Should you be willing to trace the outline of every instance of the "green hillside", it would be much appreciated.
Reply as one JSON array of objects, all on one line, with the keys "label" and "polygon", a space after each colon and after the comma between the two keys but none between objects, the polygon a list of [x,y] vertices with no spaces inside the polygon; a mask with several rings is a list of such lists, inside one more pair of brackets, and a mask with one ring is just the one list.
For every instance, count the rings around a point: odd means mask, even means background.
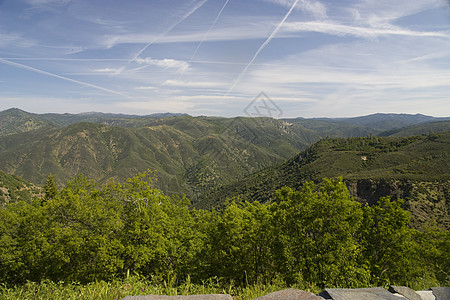
[{"label": "green hillside", "polygon": [[[185,114],[162,113],[142,116],[134,115],[103,113],[95,112],[75,114],[59,114],[53,113],[39,114],[29,113],[16,108],[13,108],[0,112],[0,136],[28,131],[40,128],[44,126],[62,127],[72,125],[81,122],[86,122],[103,124],[111,126],[127,127],[131,128],[138,127],[151,126],[163,120],[163,124],[173,117],[189,116]],[[405,127],[433,122],[444,121],[449,121],[449,118],[439,118],[418,114],[414,115],[406,114],[374,114],[365,116],[349,118],[296,118],[282,119],[282,121],[300,125],[305,129],[309,129],[322,138],[329,137],[353,137],[375,135],[381,134],[385,135],[385,131],[396,131],[401,130]],[[436,132],[441,132],[443,129],[437,129]],[[212,120],[212,117],[202,117]]]},{"label": "green hillside", "polygon": [[[287,121],[293,123],[300,124],[306,128],[316,131],[322,138],[331,137],[363,137],[373,135],[380,135],[387,136],[390,134],[385,134],[385,131],[391,131],[395,132],[400,131],[406,127],[433,122],[448,121],[450,118],[439,118],[418,114],[414,115],[408,114],[385,114],[380,113],[365,116],[349,118],[317,118],[307,119],[303,118],[285,119]],[[448,129],[436,128],[436,132],[448,131]],[[429,133],[429,131],[425,132],[418,132],[415,134]],[[401,133],[397,136],[402,136]]]},{"label": "green hillside", "polygon": [[[104,183],[110,180],[122,181],[148,169],[157,171],[155,186],[170,194],[186,193],[197,207],[219,206],[228,197],[238,196],[248,200],[273,201],[273,191],[285,185],[298,189],[306,179],[318,181],[325,177],[343,177],[355,197],[361,201],[373,203],[381,196],[390,195],[418,200],[406,202],[412,208],[417,207],[414,219],[424,223],[427,218],[426,210],[440,211],[439,223],[445,222],[448,205],[443,199],[448,199],[449,162],[448,155],[448,133],[435,134],[449,129],[449,120],[421,115],[391,114],[377,114],[354,118],[330,119],[297,119],[194,117],[186,115],[165,114],[144,116],[94,113],[76,114],[34,114],[15,109],[0,112],[0,170],[21,177],[41,186],[51,172],[60,186],[70,178],[82,174]],[[429,135],[404,138],[394,136],[409,136],[417,133]],[[304,152],[297,154],[321,139],[322,140]],[[376,137],[377,133],[391,137]],[[326,138],[324,137],[350,137],[354,138]],[[354,136],[370,136],[361,139]]]},{"label": "green hillside", "polygon": [[7,203],[14,202],[21,200],[28,202],[30,202],[33,196],[40,194],[40,188],[39,188],[31,183],[24,180],[16,176],[7,174],[1,171],[0,172],[0,206],[1,206]]},{"label": "green hillside", "polygon": [[19,133],[24,132],[35,130],[41,128],[50,128],[55,126],[52,123],[44,120],[29,113],[22,111],[18,109],[11,109],[0,112],[0,136]]},{"label": "green hillside", "polygon": [[404,136],[404,137],[409,136],[425,134],[445,132],[450,131],[450,121],[437,121],[439,122],[434,122],[416,125],[399,128],[386,131],[379,134],[381,136],[395,136],[399,137]]},{"label": "green hillside", "polygon": [[295,157],[280,164],[255,173],[235,183],[220,188],[215,192],[203,198],[194,205],[200,207],[221,206],[227,198],[237,198],[243,200],[269,202],[274,201],[274,191],[284,186],[288,186],[297,189],[307,180],[319,181],[323,178],[343,177],[354,197],[363,202],[372,203],[382,196],[391,196],[407,199],[406,205],[413,210],[413,222],[422,223],[432,218],[438,220],[440,224],[446,227],[450,226],[448,215],[450,190],[450,132],[438,134],[403,138],[393,137],[383,138],[379,137],[323,139]]},{"label": "green hillside", "polygon": [[315,133],[298,125],[267,118],[220,118],[179,116],[160,119],[147,119],[148,127],[120,127],[101,124],[82,122],[62,127],[44,127],[20,133],[0,136],[0,169],[7,173],[17,175],[37,184],[43,184],[48,174],[52,173],[59,184],[80,173],[104,182],[113,179],[121,181],[147,169],[156,170],[157,181],[156,186],[169,193],[179,193],[183,192],[195,197],[216,186],[229,183],[246,175],[294,156],[319,138]]}]

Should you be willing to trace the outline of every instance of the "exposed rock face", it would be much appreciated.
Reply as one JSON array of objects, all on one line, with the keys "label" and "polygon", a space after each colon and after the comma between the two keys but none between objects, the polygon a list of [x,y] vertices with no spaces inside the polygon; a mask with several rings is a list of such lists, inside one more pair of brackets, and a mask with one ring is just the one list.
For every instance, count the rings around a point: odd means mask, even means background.
[{"label": "exposed rock face", "polygon": [[448,200],[450,197],[450,181],[432,181],[426,182],[422,181],[389,179],[345,179],[346,184],[352,196],[361,203],[366,203],[370,205],[375,205],[379,198],[390,196],[392,200],[403,199],[407,201],[403,205],[406,210],[411,211],[411,220],[414,227],[420,229],[426,223],[431,220],[435,220],[439,227],[446,230],[450,229],[450,215],[449,217],[450,204]]},{"label": "exposed rock face", "polygon": [[397,300],[402,299],[391,293],[387,290],[381,287],[371,288],[349,289],[326,289],[319,295],[323,295],[325,299],[342,300]]},{"label": "exposed rock face", "polygon": [[436,298],[431,290],[427,290],[423,291],[417,291],[417,294],[419,294],[422,300],[436,300]]},{"label": "exposed rock face", "polygon": [[432,287],[431,289],[433,293],[436,298],[436,300],[449,300],[450,298],[450,287]]},{"label": "exposed rock face", "polygon": [[123,300],[230,300],[234,299],[230,296],[232,295],[216,294],[208,294],[204,295],[200,295],[178,296],[170,296],[158,295],[132,296],[128,296],[122,299]]},{"label": "exposed rock face", "polygon": [[397,293],[401,295],[410,300],[422,300],[422,299],[419,294],[418,294],[412,289],[408,287],[402,286],[395,286],[391,285],[389,288],[389,292],[393,293]]},{"label": "exposed rock face", "polygon": [[407,181],[389,180],[379,179],[381,180],[363,179],[358,180],[346,180],[347,185],[352,196],[361,202],[366,203],[370,205],[375,205],[381,197],[391,196],[393,200],[399,199],[403,199],[411,197],[412,188],[413,188],[411,183]]},{"label": "exposed rock face", "polygon": [[271,293],[264,296],[259,297],[253,300],[323,300],[323,298],[315,295],[313,293],[299,290],[297,289],[286,289],[284,290],[283,290]]}]

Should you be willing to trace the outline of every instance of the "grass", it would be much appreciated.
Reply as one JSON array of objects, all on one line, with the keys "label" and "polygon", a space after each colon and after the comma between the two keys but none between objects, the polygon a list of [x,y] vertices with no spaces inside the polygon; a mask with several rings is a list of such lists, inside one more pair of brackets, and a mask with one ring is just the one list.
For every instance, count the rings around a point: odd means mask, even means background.
[{"label": "grass", "polygon": [[[91,299],[110,300],[121,299],[127,296],[146,295],[167,295],[171,296],[178,295],[217,294],[228,294],[233,296],[233,299],[240,300],[254,299],[272,292],[287,288],[283,282],[275,280],[270,284],[261,284],[250,285],[246,287],[239,287],[232,284],[223,284],[218,278],[212,278],[200,284],[195,284],[191,282],[189,277],[182,285],[175,286],[171,280],[164,280],[162,282],[142,279],[137,276],[130,276],[123,280],[115,280],[110,282],[100,281],[83,285],[76,283],[71,283],[44,281],[40,283],[28,282],[20,286],[8,287],[4,284],[0,284],[0,299],[4,300],[27,299],[39,300],[50,299]],[[314,293],[320,291],[313,285],[311,289],[303,286],[295,286],[293,287],[305,290],[310,290]]]}]

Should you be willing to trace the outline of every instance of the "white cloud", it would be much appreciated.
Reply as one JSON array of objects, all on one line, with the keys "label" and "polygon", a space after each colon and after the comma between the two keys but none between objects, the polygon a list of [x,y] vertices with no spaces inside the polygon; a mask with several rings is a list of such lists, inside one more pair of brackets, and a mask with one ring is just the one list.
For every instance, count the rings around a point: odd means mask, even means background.
[{"label": "white cloud", "polygon": [[26,0],[27,3],[31,5],[35,5],[36,6],[53,4],[62,5],[67,4],[71,2],[71,0]]},{"label": "white cloud", "polygon": [[15,47],[27,48],[36,45],[36,42],[30,39],[26,38],[23,37],[23,34],[18,33],[14,32],[5,32],[0,29],[0,48]]},{"label": "white cloud", "polygon": [[286,31],[293,32],[318,32],[332,35],[343,36],[348,35],[365,38],[373,38],[385,35],[399,35],[419,37],[439,37],[450,38],[449,32],[443,31],[415,31],[395,26],[373,27],[365,27],[344,25],[331,22],[286,22],[283,26]]},{"label": "white cloud", "polygon": [[153,59],[149,57],[145,58],[136,58],[136,62],[140,64],[144,64],[152,66],[155,66],[166,69],[175,69],[182,72],[186,71],[189,67],[190,66],[188,62],[172,59],[163,59],[161,60],[157,59]]},{"label": "white cloud", "polygon": [[157,90],[158,88],[154,86],[138,86],[140,87],[135,87],[136,90]]},{"label": "white cloud", "polygon": [[172,80],[166,80],[163,84],[163,86],[185,87],[190,88],[211,88],[224,87],[223,83],[216,82],[196,81],[192,81]]},{"label": "white cloud", "polygon": [[116,74],[120,74],[124,69],[124,67],[119,67],[121,68],[105,68],[97,69],[93,70],[93,72],[98,73],[103,73]]},{"label": "white cloud", "polygon": [[[323,19],[327,18],[327,8],[325,4],[319,1],[315,0],[302,0],[297,3],[296,8],[300,9],[305,12],[312,15],[314,17],[318,18]],[[295,0],[265,0],[267,1],[281,5],[286,7],[289,8],[295,3]]]}]

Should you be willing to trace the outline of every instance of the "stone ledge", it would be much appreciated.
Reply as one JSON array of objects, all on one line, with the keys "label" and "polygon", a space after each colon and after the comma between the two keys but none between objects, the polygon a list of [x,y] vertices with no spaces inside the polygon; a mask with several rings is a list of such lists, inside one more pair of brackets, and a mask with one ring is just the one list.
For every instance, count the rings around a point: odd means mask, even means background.
[{"label": "stone ledge", "polygon": [[[403,299],[414,300],[450,300],[450,287],[434,287],[428,290],[422,291],[415,291],[407,287],[401,286],[390,286],[388,290],[382,287],[353,289],[327,289],[315,296],[313,293],[291,288],[278,291],[253,299],[256,300],[318,300],[322,299],[337,300],[399,300]],[[150,295],[128,296],[120,300],[233,300],[232,295],[222,294],[209,294],[207,295],[172,296],[158,295]]]}]

